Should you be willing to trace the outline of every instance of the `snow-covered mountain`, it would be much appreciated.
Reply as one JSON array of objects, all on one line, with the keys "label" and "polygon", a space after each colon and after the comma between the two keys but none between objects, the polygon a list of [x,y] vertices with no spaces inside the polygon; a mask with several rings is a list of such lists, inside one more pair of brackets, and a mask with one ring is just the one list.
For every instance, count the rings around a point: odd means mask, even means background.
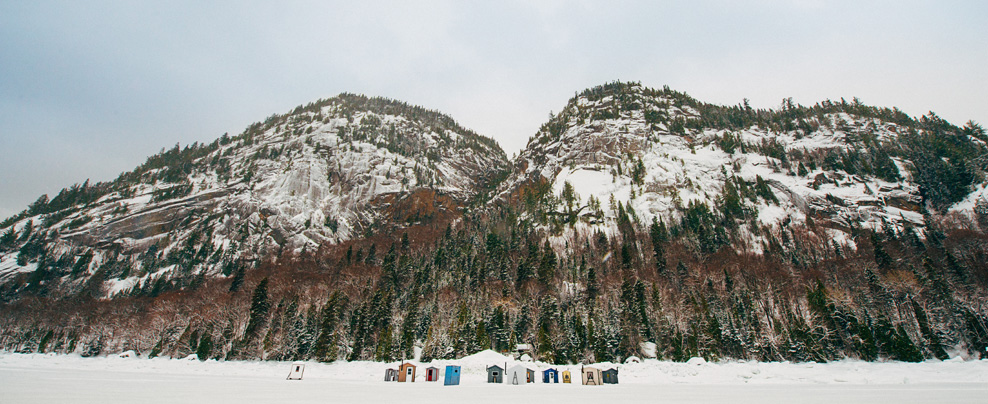
[{"label": "snow-covered mountain", "polygon": [[854,101],[826,101],[807,107],[784,100],[778,110],[706,104],[677,91],[617,82],[584,90],[542,126],[512,163],[492,140],[462,128],[446,115],[394,101],[346,94],[302,106],[209,144],[167,149],[112,182],[73,186],[0,223],[0,349],[31,352],[78,352],[87,356],[128,349],[154,356],[231,359],[340,360],[452,359],[489,349],[507,353],[523,343],[533,357],[552,363],[589,363],[637,357],[825,361],[844,358],[905,360],[980,356],[988,343],[988,202],[984,194],[988,137],[980,124],[952,125],[932,113],[918,118]]},{"label": "snow-covered mountain", "polygon": [[[754,110],[744,105],[725,107],[705,104],[677,91],[649,89],[638,84],[617,82],[583,91],[537,132],[514,163],[514,173],[499,189],[501,199],[517,201],[526,193],[552,192],[547,208],[556,218],[569,216],[576,232],[601,230],[617,231],[618,205],[635,213],[644,224],[657,219],[676,224],[698,205],[722,215],[732,222],[751,224],[732,241],[737,245],[760,253],[768,242],[755,228],[814,224],[823,239],[854,249],[852,229],[922,229],[926,207],[971,212],[983,193],[983,186],[976,186],[978,168],[969,163],[985,145],[984,131],[972,125],[966,133],[949,133],[935,115],[913,120],[898,111],[863,106],[858,102],[825,102],[810,108],[794,105],[787,99],[779,111]],[[939,153],[938,140],[961,146],[928,162],[929,153]]]},{"label": "snow-covered mountain", "polygon": [[[0,271],[0,282],[8,282],[19,273],[32,273],[41,265],[59,262],[50,277],[70,284],[111,263],[116,279],[110,293],[137,285],[151,277],[169,276],[173,272],[218,274],[229,262],[256,259],[279,254],[283,249],[298,251],[310,250],[446,216],[450,217],[474,198],[492,176],[508,165],[503,152],[495,142],[463,128],[445,115],[391,100],[344,94],[303,106],[253,125],[237,136],[224,136],[213,143],[166,150],[112,182],[71,187],[50,200],[44,196],[24,213],[4,223],[5,231],[29,247],[4,251]],[[18,243],[9,239],[8,248]]]}]

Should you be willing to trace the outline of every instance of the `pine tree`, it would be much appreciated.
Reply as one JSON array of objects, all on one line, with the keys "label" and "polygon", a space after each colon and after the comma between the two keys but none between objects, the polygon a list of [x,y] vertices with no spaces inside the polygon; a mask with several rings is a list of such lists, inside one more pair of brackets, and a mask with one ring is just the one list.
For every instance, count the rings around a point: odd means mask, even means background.
[{"label": "pine tree", "polygon": [[312,355],[315,360],[323,362],[333,362],[337,357],[337,337],[336,330],[340,321],[345,306],[346,298],[339,290],[333,292],[321,312],[321,322],[319,327],[318,336],[312,348]]},{"label": "pine tree", "polygon": [[0,235],[0,250],[5,250],[9,249],[13,247],[17,237],[17,235],[14,229],[14,226],[10,226],[6,232],[5,231],[1,237]]},{"label": "pine tree", "polygon": [[417,323],[418,323],[418,311],[417,304],[412,304],[405,316],[402,326],[399,351],[400,350],[405,358],[412,358],[414,354],[414,346]]},{"label": "pine tree", "polygon": [[555,277],[557,264],[557,258],[555,253],[551,246],[546,242],[543,250],[542,255],[537,273],[538,278],[541,283],[546,286],[550,285],[552,281]]},{"label": "pine tree", "polygon": [[382,362],[389,362],[396,359],[393,354],[394,346],[394,342],[392,338],[392,329],[390,325],[387,325],[381,332],[378,338],[378,344],[375,350],[375,360]]},{"label": "pine tree", "polygon": [[665,246],[668,236],[664,223],[660,222],[657,217],[653,217],[653,220],[650,226],[650,236],[653,247],[653,253],[656,267],[656,271],[659,275],[665,273],[666,269]]},{"label": "pine tree", "polygon": [[196,355],[200,361],[204,361],[208,359],[213,348],[213,345],[211,331],[211,327],[209,327],[202,335],[199,341],[196,350]]},{"label": "pine tree", "polygon": [[257,337],[260,330],[267,322],[267,317],[271,306],[268,294],[268,278],[266,277],[259,282],[252,295],[248,323],[244,335],[244,339],[249,341]]},{"label": "pine tree", "polygon": [[588,300],[592,302],[599,294],[599,285],[597,279],[596,271],[594,267],[590,266],[587,271],[587,279],[586,292]]},{"label": "pine tree", "polygon": [[376,258],[377,250],[376,244],[372,244],[369,249],[366,257],[364,261],[364,262],[369,265],[376,265],[377,257]]}]

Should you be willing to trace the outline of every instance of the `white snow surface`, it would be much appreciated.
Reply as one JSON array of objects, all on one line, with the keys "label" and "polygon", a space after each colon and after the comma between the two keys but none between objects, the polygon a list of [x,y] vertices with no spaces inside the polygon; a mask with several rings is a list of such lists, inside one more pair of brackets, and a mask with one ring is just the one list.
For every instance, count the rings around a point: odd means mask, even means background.
[{"label": "white snow surface", "polygon": [[[518,363],[490,350],[458,360],[418,363],[416,383],[384,382],[384,370],[399,363],[360,362],[306,363],[302,381],[286,381],[292,362],[255,361],[241,362],[200,361],[193,359],[142,358],[134,354],[87,358],[71,355],[57,355],[0,353],[0,402],[5,403],[239,403],[283,402],[298,403],[438,403],[567,402],[680,403],[840,402],[844,404],[886,402],[905,403],[983,403],[988,393],[988,360],[966,361],[958,359],[918,363],[842,361],[823,364],[816,363],[710,362],[699,360],[677,363],[646,359],[641,363],[592,365],[604,369],[618,367],[620,385],[588,386],[577,384],[542,384],[540,374],[537,383],[521,386],[486,383],[486,366]],[[436,366],[444,373],[446,364],[462,365],[461,385],[445,387],[442,382],[424,382],[425,367]],[[536,371],[548,368],[548,363],[522,363]],[[578,372],[580,365],[550,367]]]}]

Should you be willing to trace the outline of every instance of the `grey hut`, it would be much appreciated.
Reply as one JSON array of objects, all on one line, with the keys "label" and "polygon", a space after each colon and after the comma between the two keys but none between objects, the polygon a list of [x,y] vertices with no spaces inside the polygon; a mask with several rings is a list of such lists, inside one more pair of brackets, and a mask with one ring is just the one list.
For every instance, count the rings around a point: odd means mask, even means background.
[{"label": "grey hut", "polygon": [[488,378],[488,383],[502,383],[503,380],[504,368],[499,366],[495,365],[487,368]]},{"label": "grey hut", "polygon": [[386,369],[386,375],[384,380],[387,382],[396,382],[398,377],[398,371],[397,369],[389,368],[390,369]]},{"label": "grey hut", "polygon": [[618,384],[618,371],[615,367],[602,372],[602,382],[606,384]]},{"label": "grey hut", "polygon": [[427,382],[431,382],[438,381],[439,377],[439,368],[435,367],[430,367],[426,369],[426,380]]}]

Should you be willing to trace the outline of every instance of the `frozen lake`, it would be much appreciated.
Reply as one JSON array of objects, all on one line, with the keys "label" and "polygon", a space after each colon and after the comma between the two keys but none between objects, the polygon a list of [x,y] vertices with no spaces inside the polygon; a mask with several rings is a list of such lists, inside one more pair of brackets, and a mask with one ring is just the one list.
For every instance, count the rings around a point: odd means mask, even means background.
[{"label": "frozen lake", "polygon": [[[107,357],[83,358],[72,355],[53,356],[0,353],[0,403],[253,403],[257,402],[324,403],[448,403],[561,402],[642,403],[897,403],[988,403],[988,361],[939,361],[916,364],[844,361],[827,364],[747,363],[677,363],[654,361],[619,366],[622,384],[599,386],[536,383],[522,386],[485,384],[484,366],[502,357],[489,351],[453,362],[463,366],[462,385],[443,387],[442,383],[424,382],[424,368],[438,363],[420,365],[417,383],[389,383],[382,381],[386,364],[369,362],[323,364],[307,363],[303,381],[285,381],[291,364],[283,362],[228,362]],[[535,370],[548,366],[528,363]],[[563,367],[577,372],[580,366]]]}]

